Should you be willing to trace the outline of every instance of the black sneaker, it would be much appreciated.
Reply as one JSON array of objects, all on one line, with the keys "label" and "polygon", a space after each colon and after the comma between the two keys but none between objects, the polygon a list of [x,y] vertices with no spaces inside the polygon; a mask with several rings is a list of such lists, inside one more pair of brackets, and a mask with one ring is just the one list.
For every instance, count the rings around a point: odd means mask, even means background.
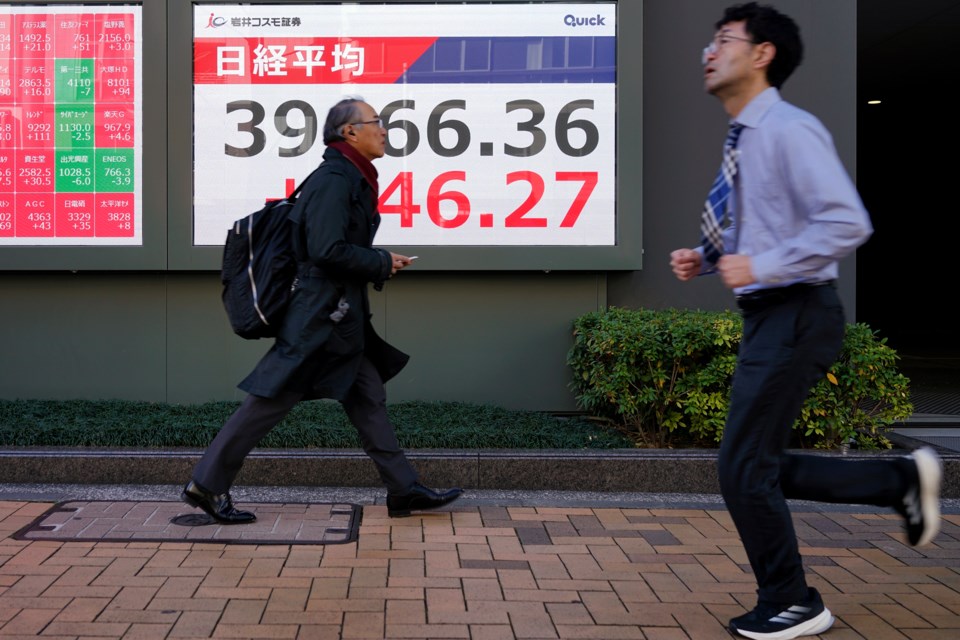
[{"label": "black sneaker", "polygon": [[806,636],[817,635],[829,629],[835,621],[834,617],[824,605],[821,597],[815,588],[809,587],[807,598],[801,602],[793,604],[771,603],[760,602],[755,609],[730,621],[729,627],[731,631],[743,636],[756,639],[786,640]]},{"label": "black sneaker", "polygon": [[940,527],[940,493],[942,478],[942,467],[939,457],[931,447],[924,447],[913,451],[906,459],[908,485],[900,506],[896,510],[905,517],[908,542],[914,546],[927,544],[936,536]]}]

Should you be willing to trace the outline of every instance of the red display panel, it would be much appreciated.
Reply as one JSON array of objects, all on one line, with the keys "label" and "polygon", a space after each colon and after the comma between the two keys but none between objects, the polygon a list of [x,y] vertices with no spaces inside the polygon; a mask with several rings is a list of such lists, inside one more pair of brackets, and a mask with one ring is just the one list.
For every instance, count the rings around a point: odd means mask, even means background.
[{"label": "red display panel", "polygon": [[41,5],[0,7],[0,245],[141,244],[141,100],[139,87],[141,8],[98,5],[74,6]]}]

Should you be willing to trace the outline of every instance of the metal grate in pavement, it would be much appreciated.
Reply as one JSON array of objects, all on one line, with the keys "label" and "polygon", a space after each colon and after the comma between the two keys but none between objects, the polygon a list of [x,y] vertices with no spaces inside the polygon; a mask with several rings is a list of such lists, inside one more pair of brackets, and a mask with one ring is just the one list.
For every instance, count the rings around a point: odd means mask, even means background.
[{"label": "metal grate in pavement", "polygon": [[128,542],[140,541],[185,542],[214,542],[224,544],[334,544],[351,542],[357,539],[362,510],[361,505],[333,503],[245,503],[243,508],[256,514],[257,522],[241,525],[220,525],[204,513],[179,502],[151,501],[81,501],[61,501],[12,536],[19,540],[105,541]]}]

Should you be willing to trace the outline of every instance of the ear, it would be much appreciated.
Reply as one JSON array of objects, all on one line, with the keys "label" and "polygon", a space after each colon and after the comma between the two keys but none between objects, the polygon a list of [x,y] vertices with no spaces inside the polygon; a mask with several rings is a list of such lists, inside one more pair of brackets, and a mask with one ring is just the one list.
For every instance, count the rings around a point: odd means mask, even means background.
[{"label": "ear", "polygon": [[776,48],[774,44],[770,42],[762,42],[755,46],[755,66],[759,68],[765,68],[771,64],[776,54]]}]

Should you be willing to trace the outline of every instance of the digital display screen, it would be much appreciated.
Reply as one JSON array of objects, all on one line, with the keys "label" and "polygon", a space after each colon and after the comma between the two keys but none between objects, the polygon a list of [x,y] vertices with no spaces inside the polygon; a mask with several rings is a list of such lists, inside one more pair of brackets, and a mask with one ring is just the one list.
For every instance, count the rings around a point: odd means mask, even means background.
[{"label": "digital display screen", "polygon": [[285,197],[322,160],[322,126],[329,108],[343,97],[361,97],[378,111],[387,132],[386,156],[373,162],[379,174],[381,224],[377,244],[412,246],[614,246],[617,242],[616,206],[617,4],[609,3],[377,4],[196,4],[193,8],[193,161],[193,245],[220,246],[235,219],[260,207],[265,200]]},{"label": "digital display screen", "polygon": [[142,72],[141,7],[135,6],[78,5],[0,6],[0,246],[27,245],[69,246],[142,245]]}]

